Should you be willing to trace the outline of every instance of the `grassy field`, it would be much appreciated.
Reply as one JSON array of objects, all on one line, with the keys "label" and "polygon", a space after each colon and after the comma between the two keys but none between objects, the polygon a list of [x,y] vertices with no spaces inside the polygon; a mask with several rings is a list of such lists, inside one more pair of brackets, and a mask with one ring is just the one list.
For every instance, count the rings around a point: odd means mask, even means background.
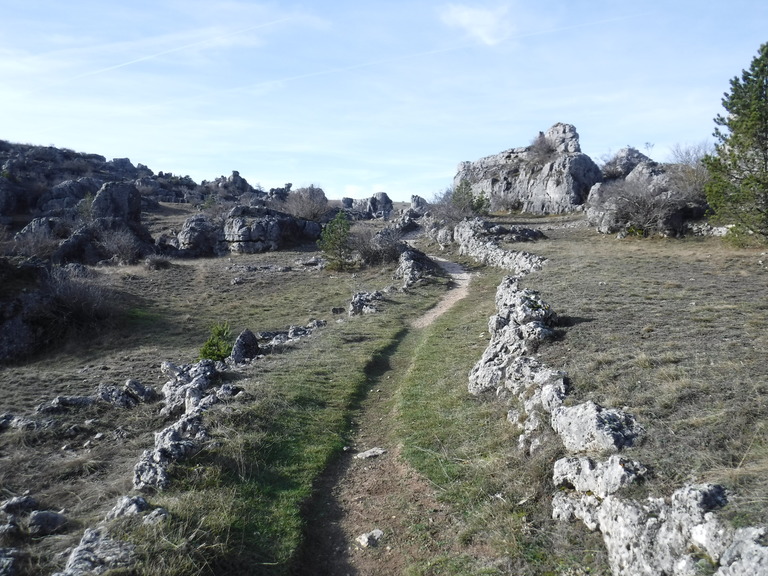
[{"label": "grassy field", "polygon": [[[386,575],[388,553],[400,554],[399,574],[465,574],[578,575],[607,573],[601,539],[577,524],[557,524],[550,519],[552,463],[564,453],[553,445],[528,458],[520,453],[503,402],[467,395],[467,374],[488,343],[487,323],[503,271],[474,266],[470,295],[429,326],[415,330],[410,323],[436,303],[447,287],[447,279],[407,292],[389,292],[378,314],[351,319],[331,315],[331,307],[344,306],[354,291],[379,289],[392,284],[390,267],[335,274],[296,263],[311,255],[309,247],[292,251],[217,259],[173,262],[169,269],[149,270],[141,266],[101,269],[100,277],[124,311],[114,326],[72,337],[44,355],[0,370],[0,413],[29,414],[39,402],[59,394],[91,394],[100,382],[119,385],[130,377],[160,387],[160,362],[193,362],[213,323],[227,320],[234,329],[279,330],[317,317],[329,322],[311,337],[226,377],[245,390],[247,401],[221,405],[206,416],[213,440],[193,458],[174,466],[172,488],[149,499],[170,511],[171,521],[151,528],[125,520],[115,532],[138,545],[140,574],[290,574],[306,567],[306,524],[323,520],[313,509],[321,476],[367,426],[398,449],[396,460],[414,473],[440,513],[413,507],[412,485],[393,482],[382,517],[397,517],[403,547],[366,552]],[[520,247],[549,259],[543,270],[527,277],[524,285],[538,290],[560,317],[557,340],[543,345],[538,355],[546,365],[568,371],[574,389],[568,403],[589,399],[633,412],[647,432],[642,443],[627,454],[652,468],[652,477],[631,495],[668,495],[685,482],[718,482],[727,486],[731,503],[722,513],[739,526],[768,522],[768,431],[766,425],[768,322],[768,257],[762,251],[729,248],[716,239],[623,239],[600,236],[571,219],[542,219],[526,222],[543,228],[549,238]],[[120,494],[130,493],[130,469],[163,424],[155,404],[124,411],[95,407],[59,416],[61,427],[0,433],[0,483],[5,497],[29,490],[48,507],[67,509],[74,521],[63,534],[33,544],[27,574],[50,573],[64,562],[58,553],[77,542],[84,528],[102,517]],[[177,214],[156,216],[158,229]]]}]

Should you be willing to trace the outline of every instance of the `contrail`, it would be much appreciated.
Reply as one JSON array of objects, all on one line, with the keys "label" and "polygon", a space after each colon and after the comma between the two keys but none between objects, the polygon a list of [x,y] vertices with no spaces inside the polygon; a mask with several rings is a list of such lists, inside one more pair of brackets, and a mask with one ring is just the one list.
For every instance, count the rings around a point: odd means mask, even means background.
[{"label": "contrail", "polygon": [[75,80],[100,74],[136,64],[145,61],[157,58],[164,55],[181,51],[208,43],[218,38],[235,36],[253,30],[272,26],[292,19],[292,17],[288,17],[270,22],[252,26],[231,32],[232,33],[219,34],[205,38],[205,39],[173,48],[103,68],[97,70],[86,72],[70,78],[70,80]]}]

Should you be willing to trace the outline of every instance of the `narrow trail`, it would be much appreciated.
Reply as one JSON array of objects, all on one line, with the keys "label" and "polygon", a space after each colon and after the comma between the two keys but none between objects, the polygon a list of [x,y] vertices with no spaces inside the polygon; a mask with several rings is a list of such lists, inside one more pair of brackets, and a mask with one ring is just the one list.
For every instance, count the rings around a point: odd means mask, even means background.
[{"label": "narrow trail", "polygon": [[[392,364],[371,378],[369,391],[354,426],[354,444],[328,471],[316,487],[320,496],[309,512],[311,518],[306,537],[299,574],[346,576],[389,576],[402,573],[405,567],[415,559],[424,559],[447,552],[439,535],[454,531],[453,520],[437,500],[434,486],[409,467],[399,456],[400,446],[391,445],[389,401],[396,391],[397,372],[406,370],[409,363],[408,353],[394,351]],[[436,306],[412,322],[411,326],[417,330],[427,327],[469,293],[471,275],[456,263],[430,256],[451,276],[453,285]],[[384,535],[376,546],[364,547],[356,542],[358,536],[380,529]],[[378,457],[358,460],[355,455],[375,447],[386,449],[386,453]],[[412,527],[424,524],[424,534],[414,538]]]}]

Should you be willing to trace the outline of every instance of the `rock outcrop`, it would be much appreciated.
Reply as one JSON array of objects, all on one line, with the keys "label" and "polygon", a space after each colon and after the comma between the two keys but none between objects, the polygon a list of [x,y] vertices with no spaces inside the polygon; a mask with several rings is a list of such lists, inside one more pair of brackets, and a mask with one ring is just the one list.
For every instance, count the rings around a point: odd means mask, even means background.
[{"label": "rock outcrop", "polygon": [[593,185],[602,180],[601,171],[588,155],[581,153],[578,134],[572,125],[558,123],[542,134],[530,146],[515,148],[471,162],[460,163],[453,185],[457,187],[464,181],[468,182],[475,197],[484,195],[494,207],[519,209],[524,212],[540,214],[563,213],[581,209]]}]

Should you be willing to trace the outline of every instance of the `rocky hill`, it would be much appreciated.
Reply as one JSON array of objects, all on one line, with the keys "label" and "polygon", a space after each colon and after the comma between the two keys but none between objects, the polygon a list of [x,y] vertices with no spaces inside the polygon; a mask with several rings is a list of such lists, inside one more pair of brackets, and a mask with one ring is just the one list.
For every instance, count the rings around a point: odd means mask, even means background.
[{"label": "rocky hill", "polygon": [[569,124],[558,123],[539,135],[529,146],[515,148],[471,162],[461,162],[454,180],[455,187],[467,180],[475,196],[483,195],[489,199],[492,207],[513,209],[535,214],[558,214],[582,209],[592,186],[602,180],[601,170],[588,155],[582,153],[576,128]]}]

